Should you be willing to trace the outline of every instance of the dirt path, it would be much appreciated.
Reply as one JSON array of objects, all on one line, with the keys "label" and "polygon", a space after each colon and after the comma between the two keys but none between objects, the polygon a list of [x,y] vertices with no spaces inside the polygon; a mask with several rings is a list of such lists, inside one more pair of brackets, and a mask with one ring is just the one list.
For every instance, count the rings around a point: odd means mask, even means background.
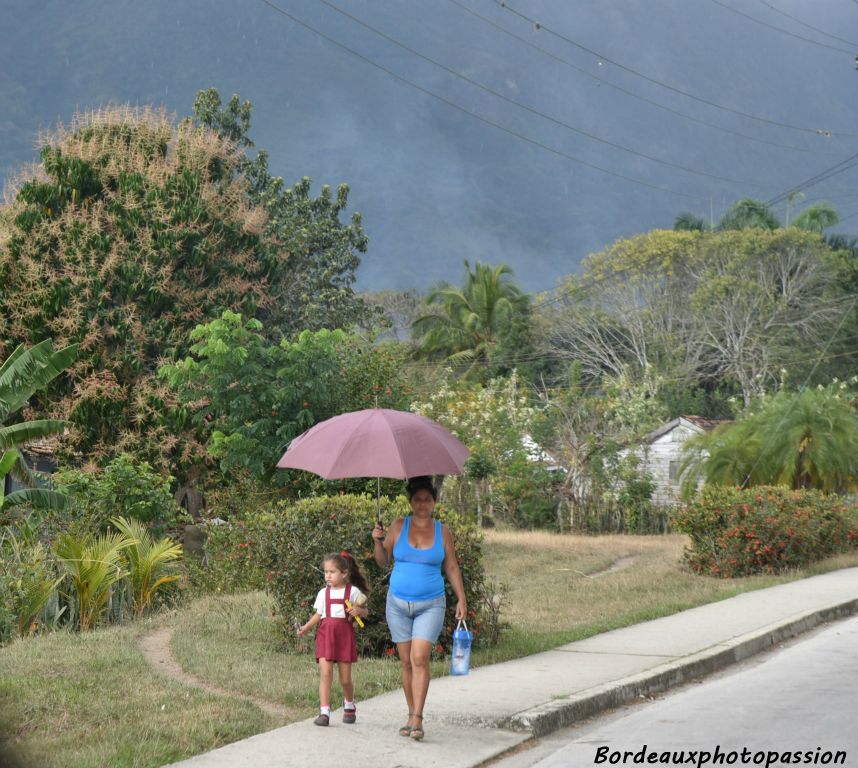
[{"label": "dirt path", "polygon": [[241,699],[252,703],[267,713],[276,717],[293,719],[296,713],[287,707],[270,702],[248,695],[220,688],[204,681],[184,671],[170,651],[171,628],[162,628],[142,636],[138,642],[139,649],[150,666],[157,671],[187,685],[199,688],[213,694]]},{"label": "dirt path", "polygon": [[[618,559],[606,568],[596,572],[588,574],[581,571],[575,570],[575,572],[586,578],[595,578],[604,576],[627,569],[634,563],[637,558],[635,555],[628,555]],[[558,568],[557,571],[571,571],[574,569],[564,568]]]},{"label": "dirt path", "polygon": [[607,568],[589,575],[590,578],[605,576],[629,568],[634,563],[637,558],[635,555],[630,555],[619,558]]}]

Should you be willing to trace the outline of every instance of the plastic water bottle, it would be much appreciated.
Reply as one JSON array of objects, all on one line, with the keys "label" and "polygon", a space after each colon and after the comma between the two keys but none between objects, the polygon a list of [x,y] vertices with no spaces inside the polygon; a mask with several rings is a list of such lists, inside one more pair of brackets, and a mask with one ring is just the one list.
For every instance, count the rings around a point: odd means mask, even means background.
[{"label": "plastic water bottle", "polygon": [[451,675],[465,675],[469,674],[470,662],[471,646],[473,638],[473,633],[468,631],[466,623],[461,620],[453,634],[453,641],[450,671]]}]

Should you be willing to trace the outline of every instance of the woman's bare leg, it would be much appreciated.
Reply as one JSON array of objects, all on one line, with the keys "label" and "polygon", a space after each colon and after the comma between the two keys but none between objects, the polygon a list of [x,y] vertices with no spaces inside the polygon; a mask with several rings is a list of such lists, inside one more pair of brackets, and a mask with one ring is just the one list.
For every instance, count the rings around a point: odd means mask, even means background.
[{"label": "woman's bare leg", "polygon": [[[409,701],[409,711],[417,715],[422,715],[430,681],[430,669],[429,662],[433,643],[420,639],[412,639],[410,652],[411,684],[412,695]],[[408,720],[410,725],[418,726],[422,725],[422,720],[416,717]]]},{"label": "woman's bare leg", "polygon": [[413,725],[410,715],[414,710],[413,706],[412,683],[411,646],[411,641],[397,644],[400,662],[402,688],[406,699],[409,715],[408,725]]}]

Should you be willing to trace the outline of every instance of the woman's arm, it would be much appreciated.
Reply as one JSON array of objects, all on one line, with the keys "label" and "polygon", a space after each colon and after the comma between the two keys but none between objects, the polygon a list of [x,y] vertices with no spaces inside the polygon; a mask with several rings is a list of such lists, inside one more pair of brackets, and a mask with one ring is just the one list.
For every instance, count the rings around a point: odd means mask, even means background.
[{"label": "woman's arm", "polygon": [[445,557],[442,566],[446,576],[457,598],[457,604],[455,616],[457,620],[465,620],[467,616],[467,604],[461,571],[458,563],[454,539],[447,525],[442,525],[442,532],[445,550]]},{"label": "woman's arm", "polygon": [[383,568],[389,565],[393,558],[392,551],[403,525],[403,519],[399,518],[392,523],[390,528],[386,533],[381,523],[376,523],[372,533],[374,544],[374,557],[377,564]]}]

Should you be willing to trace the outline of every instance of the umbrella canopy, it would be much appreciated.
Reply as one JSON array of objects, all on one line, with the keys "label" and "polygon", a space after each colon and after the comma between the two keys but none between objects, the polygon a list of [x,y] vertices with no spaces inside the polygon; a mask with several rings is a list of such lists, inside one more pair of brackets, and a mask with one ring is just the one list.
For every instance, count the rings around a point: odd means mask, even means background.
[{"label": "umbrella canopy", "polygon": [[341,414],[317,424],[291,442],[286,452],[277,464],[277,468],[296,468],[312,472],[326,479],[336,479],[360,477],[380,477],[404,479],[422,475],[444,475],[460,473],[470,453],[467,447],[442,426],[428,418],[408,412],[375,408]]}]

